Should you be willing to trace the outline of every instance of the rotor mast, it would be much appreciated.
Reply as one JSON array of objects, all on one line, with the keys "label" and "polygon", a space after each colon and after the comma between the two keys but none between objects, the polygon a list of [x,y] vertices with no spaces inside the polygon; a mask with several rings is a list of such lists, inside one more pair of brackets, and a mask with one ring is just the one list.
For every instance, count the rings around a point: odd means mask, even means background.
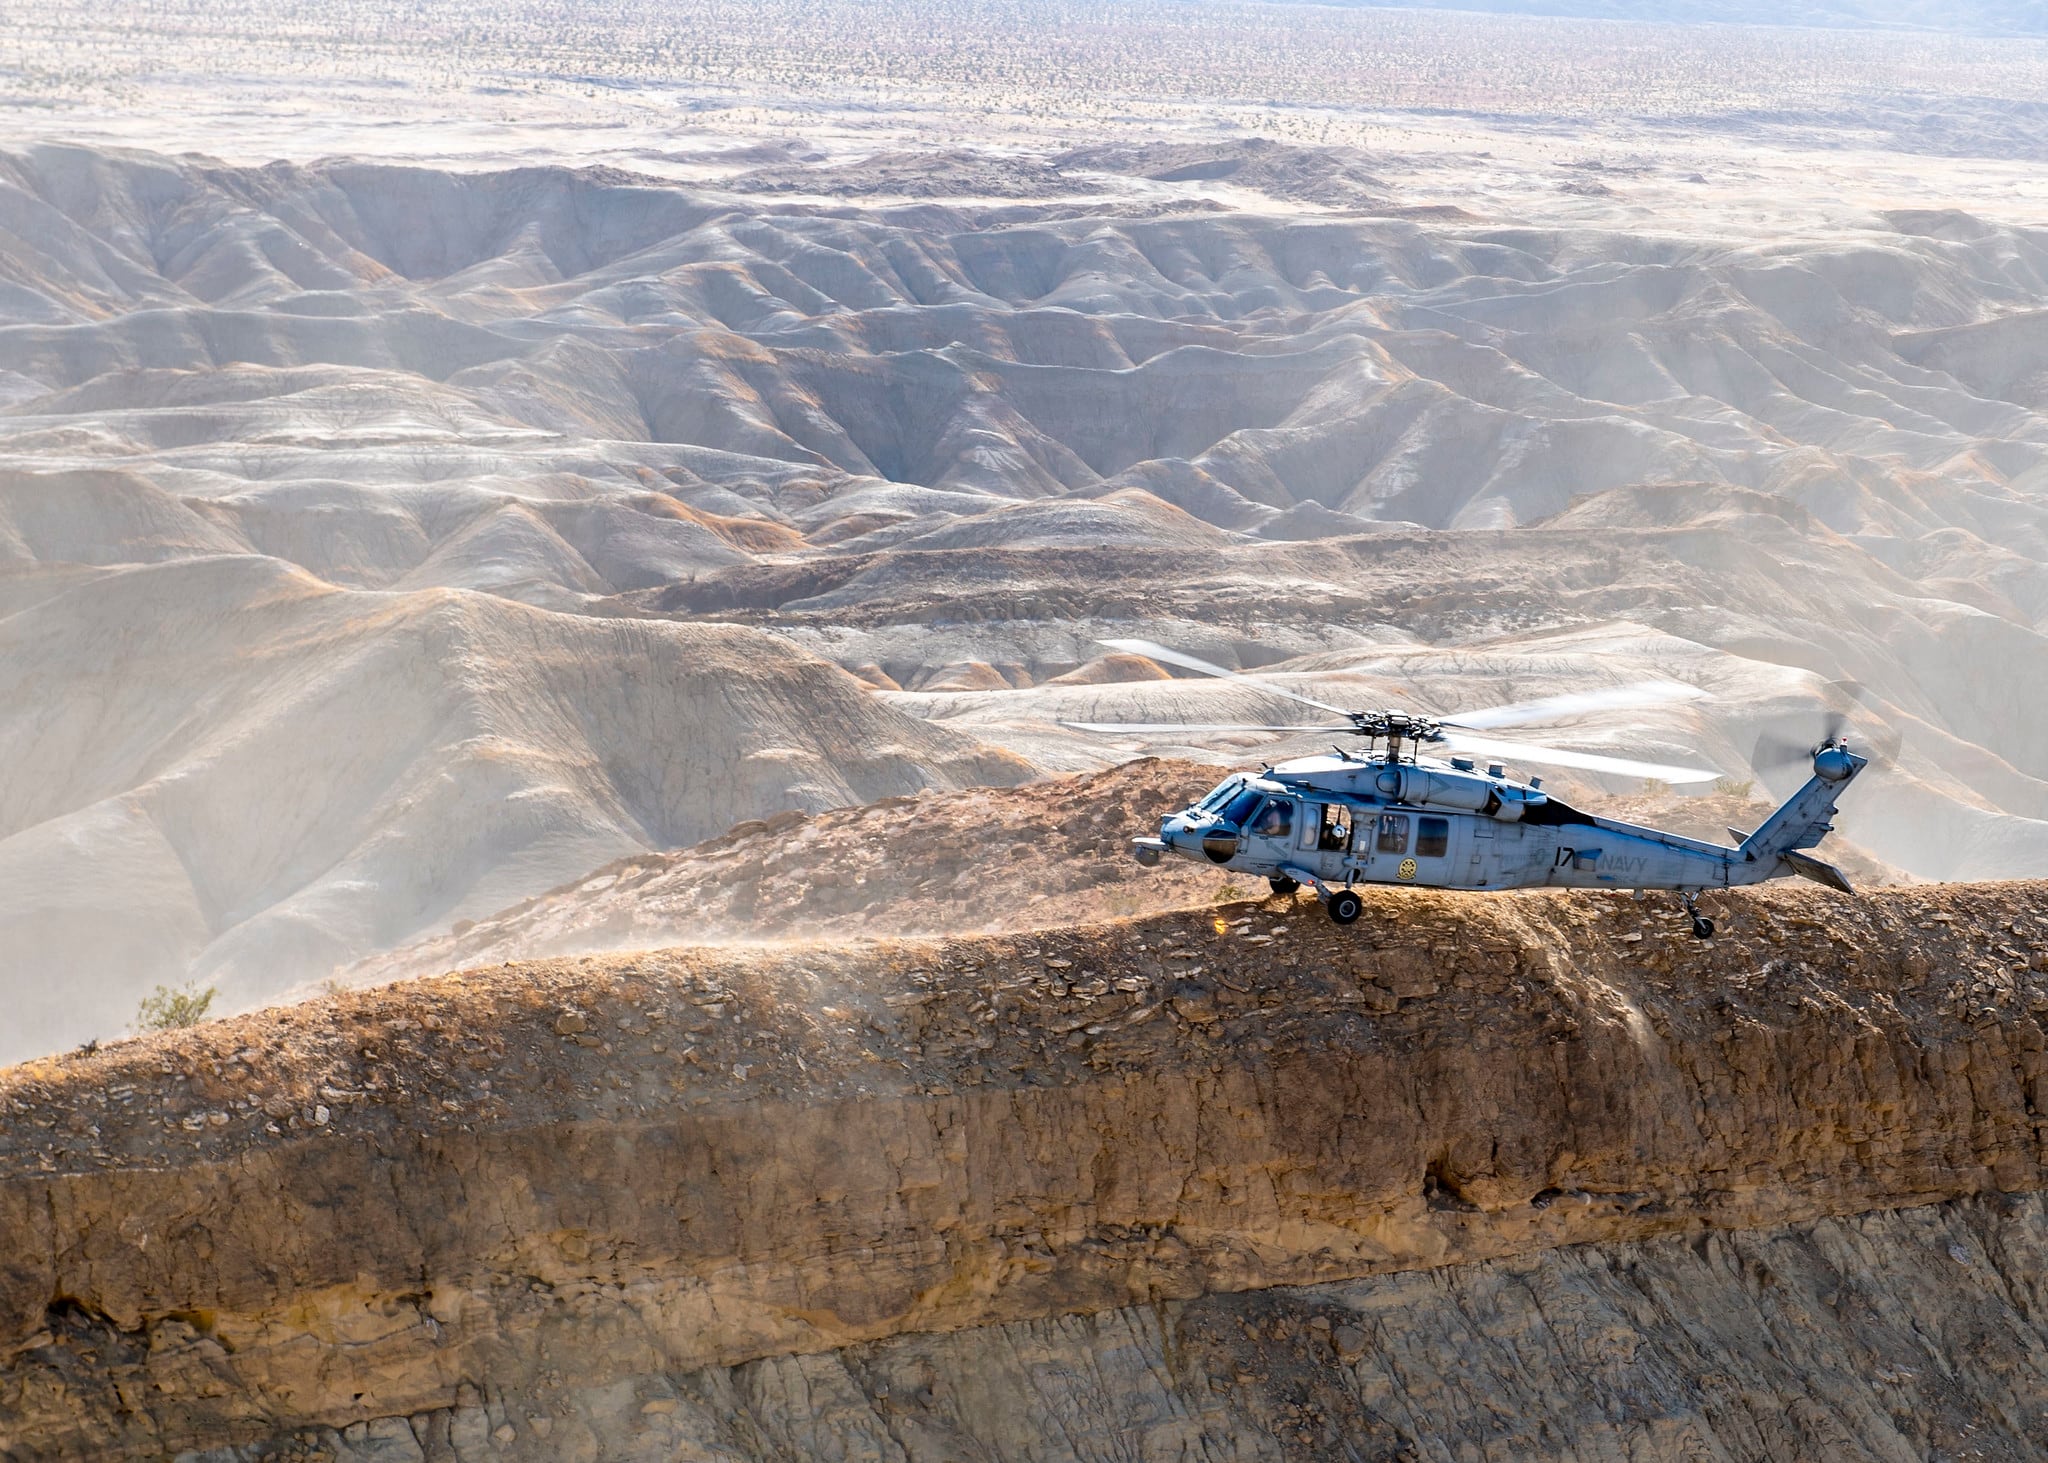
[{"label": "rotor mast", "polygon": [[1354,733],[1367,739],[1369,748],[1373,742],[1386,741],[1385,760],[1392,765],[1403,761],[1403,743],[1411,743],[1415,749],[1408,752],[1406,759],[1413,762],[1423,744],[1442,740],[1441,724],[1434,719],[1398,710],[1350,713]]}]

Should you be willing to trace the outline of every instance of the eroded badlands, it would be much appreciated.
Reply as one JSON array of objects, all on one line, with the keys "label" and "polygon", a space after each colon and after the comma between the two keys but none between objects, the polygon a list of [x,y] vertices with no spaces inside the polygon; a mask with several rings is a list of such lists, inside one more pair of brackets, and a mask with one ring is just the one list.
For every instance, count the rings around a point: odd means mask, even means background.
[{"label": "eroded badlands", "polygon": [[[1493,218],[1417,200],[1413,157],[1378,179],[1370,153],[1200,138],[1042,151],[1025,197],[963,196],[1001,157],[966,147],[922,199],[901,198],[902,162],[762,151],[687,183],[599,168],[442,169],[345,161],[247,166],[45,143],[0,158],[0,389],[0,759],[0,942],[27,992],[0,1058],[116,1033],[153,985],[191,979],[243,1008],[496,913],[623,858],[680,849],[748,819],[1095,768],[1150,750],[1232,763],[1302,748],[1226,738],[1104,744],[1061,720],[1266,720],[1278,704],[1253,690],[1104,665],[1098,639],[1139,634],[1240,666],[1288,670],[1323,697],[1444,710],[1656,675],[1700,684],[1711,699],[1541,734],[1722,772],[1738,801],[1760,731],[1817,726],[1854,680],[1857,729],[1904,747],[1844,811],[1847,834],[1893,877],[1991,877],[2035,871],[2048,851],[2043,654],[2043,239],[2035,230],[1949,210],[1871,207],[1780,238]],[[1594,802],[1640,789],[1560,779]]]}]

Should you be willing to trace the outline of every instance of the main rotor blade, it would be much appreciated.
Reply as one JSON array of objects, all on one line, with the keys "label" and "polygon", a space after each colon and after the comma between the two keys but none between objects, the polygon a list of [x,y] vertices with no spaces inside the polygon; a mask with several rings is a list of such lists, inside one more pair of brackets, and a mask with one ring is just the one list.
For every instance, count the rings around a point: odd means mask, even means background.
[{"label": "main rotor blade", "polygon": [[1156,643],[1139,639],[1105,639],[1097,642],[1115,650],[1137,655],[1223,679],[1239,681],[1267,692],[1340,715],[1350,716],[1350,711],[1271,684],[1242,672],[1235,671]]},{"label": "main rotor blade", "polygon": [[1248,724],[1138,723],[1094,723],[1061,720],[1059,725],[1094,732],[1119,733],[1163,733],[1186,732],[1208,733],[1227,732],[1298,732],[1351,733],[1356,729],[1352,726]]},{"label": "main rotor blade", "polygon": [[1471,736],[1459,731],[1445,732],[1442,744],[1457,750],[1501,757],[1506,760],[1653,779],[1673,784],[1713,781],[1720,775],[1716,772],[1673,765],[1652,763],[1512,741]]},{"label": "main rotor blade", "polygon": [[1673,681],[1650,680],[1592,691],[1567,693],[1539,699],[1459,713],[1440,719],[1443,726],[1485,730],[1510,727],[1592,712],[1666,704],[1701,699],[1708,694],[1700,688]]}]

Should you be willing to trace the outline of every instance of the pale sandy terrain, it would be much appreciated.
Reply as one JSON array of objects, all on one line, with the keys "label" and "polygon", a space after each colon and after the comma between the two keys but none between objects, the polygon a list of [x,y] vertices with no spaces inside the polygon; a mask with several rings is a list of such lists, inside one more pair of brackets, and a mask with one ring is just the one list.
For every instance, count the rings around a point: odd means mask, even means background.
[{"label": "pale sandy terrain", "polygon": [[[1324,698],[1444,710],[1659,675],[1701,686],[1709,699],[1540,731],[1595,749],[1712,767],[1740,803],[1759,731],[1818,727],[1831,681],[1861,682],[1858,727],[1904,746],[1844,807],[1844,831],[1873,871],[1908,879],[2029,875],[2048,865],[2048,174],[2041,169],[2048,45],[2030,40],[1703,28],[1226,3],[1068,10],[776,7],[354,11],[323,7],[0,6],[0,985],[15,1002],[0,1061],[119,1031],[154,984],[194,977],[240,1008],[339,974],[438,960],[449,934],[626,859],[672,854],[747,819],[1026,780],[1166,750],[1213,767],[1315,746],[1226,738],[1144,743],[1082,737],[1060,720],[1265,719],[1281,704],[1242,686],[1103,670],[1098,639],[1142,635],[1243,667],[1284,667]],[[934,892],[923,930],[989,923]],[[1642,789],[1564,776],[1554,785],[1592,803]]]}]

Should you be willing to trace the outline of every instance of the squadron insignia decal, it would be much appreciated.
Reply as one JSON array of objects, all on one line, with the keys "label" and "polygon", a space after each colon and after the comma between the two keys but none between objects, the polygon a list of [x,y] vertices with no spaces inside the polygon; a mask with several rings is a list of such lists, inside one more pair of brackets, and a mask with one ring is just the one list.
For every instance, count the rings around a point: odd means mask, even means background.
[{"label": "squadron insignia decal", "polygon": [[1415,879],[1417,872],[1417,861],[1411,857],[1403,859],[1398,868],[1398,877],[1405,882]]}]

